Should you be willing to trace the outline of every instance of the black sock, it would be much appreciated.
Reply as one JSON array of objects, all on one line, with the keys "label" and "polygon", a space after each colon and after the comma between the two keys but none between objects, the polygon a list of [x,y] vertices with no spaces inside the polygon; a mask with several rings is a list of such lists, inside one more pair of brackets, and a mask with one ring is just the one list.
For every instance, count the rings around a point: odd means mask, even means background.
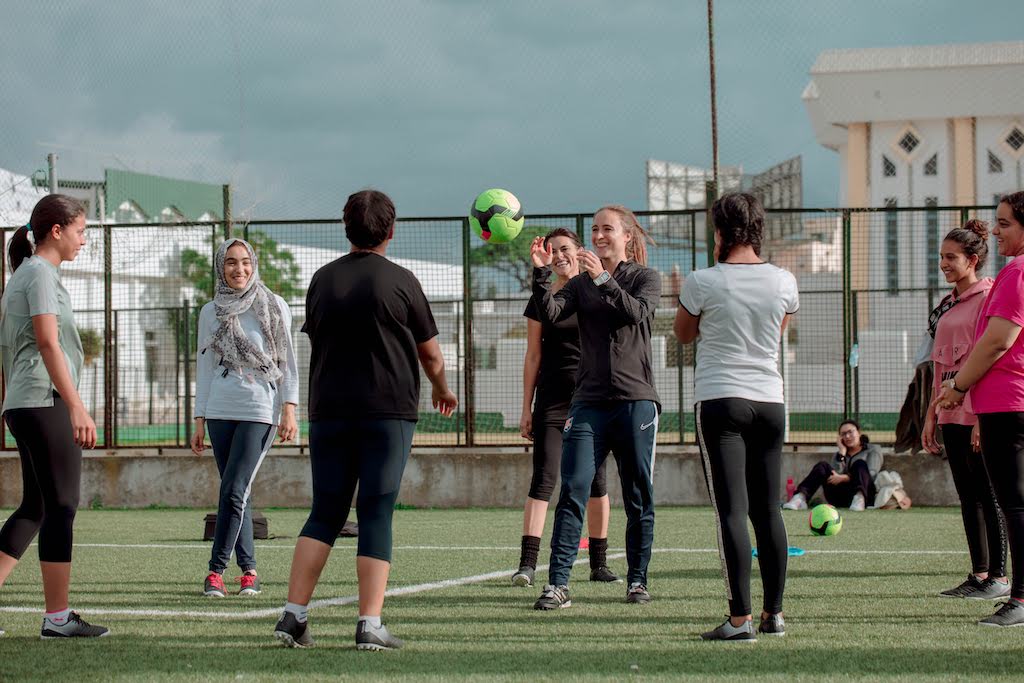
[{"label": "black sock", "polygon": [[540,537],[523,535],[521,542],[521,550],[520,567],[527,566],[536,569],[537,562],[541,541]]},{"label": "black sock", "polygon": [[589,556],[590,566],[592,570],[607,565],[607,554],[608,542],[607,538],[599,538],[589,537]]}]

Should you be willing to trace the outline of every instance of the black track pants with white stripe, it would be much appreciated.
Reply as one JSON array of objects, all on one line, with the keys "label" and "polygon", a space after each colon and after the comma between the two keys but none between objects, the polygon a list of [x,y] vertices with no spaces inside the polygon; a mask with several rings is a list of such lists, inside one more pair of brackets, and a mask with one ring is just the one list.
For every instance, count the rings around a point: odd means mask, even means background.
[{"label": "black track pants with white stripe", "polygon": [[783,404],[759,402],[735,398],[726,398],[696,403],[697,434],[709,493],[716,515],[719,551],[731,616],[751,615],[750,583],[752,559],[750,539],[746,522],[748,516],[755,531],[764,595],[763,609],[770,614],[781,613],[786,572],[788,540],[780,508],[781,455],[784,435],[785,416]]}]

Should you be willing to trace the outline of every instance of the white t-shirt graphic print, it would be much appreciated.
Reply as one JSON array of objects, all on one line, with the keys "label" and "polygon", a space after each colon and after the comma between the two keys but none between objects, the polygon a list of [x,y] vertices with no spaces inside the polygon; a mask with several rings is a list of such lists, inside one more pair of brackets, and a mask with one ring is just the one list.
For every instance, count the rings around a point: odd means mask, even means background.
[{"label": "white t-shirt graphic print", "polygon": [[738,398],[769,403],[784,403],[783,381],[777,365],[784,315],[796,313],[800,305],[797,284],[792,273],[768,263],[750,264],[719,263],[713,267],[693,272],[687,277],[679,298],[680,303],[691,315],[700,317],[695,376],[695,402],[727,398]]}]

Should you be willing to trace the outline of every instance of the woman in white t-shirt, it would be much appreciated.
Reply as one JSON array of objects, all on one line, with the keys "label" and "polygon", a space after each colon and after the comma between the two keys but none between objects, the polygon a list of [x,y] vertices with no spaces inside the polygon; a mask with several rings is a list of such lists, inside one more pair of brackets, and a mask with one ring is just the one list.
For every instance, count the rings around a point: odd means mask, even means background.
[{"label": "woman in white t-shirt", "polygon": [[750,602],[751,547],[746,518],[754,527],[765,599],[758,633],[776,636],[785,635],[782,606],[787,560],[787,536],[779,505],[781,458],[785,421],[783,382],[778,366],[781,336],[791,315],[798,310],[798,292],[794,275],[760,259],[765,211],[756,197],[745,193],[731,193],[720,198],[712,207],[717,266],[689,274],[683,287],[673,329],[683,344],[698,340],[695,390],[697,435],[710,497],[716,513],[720,554],[730,607],[730,619],[701,637],[706,640],[755,641]]}]

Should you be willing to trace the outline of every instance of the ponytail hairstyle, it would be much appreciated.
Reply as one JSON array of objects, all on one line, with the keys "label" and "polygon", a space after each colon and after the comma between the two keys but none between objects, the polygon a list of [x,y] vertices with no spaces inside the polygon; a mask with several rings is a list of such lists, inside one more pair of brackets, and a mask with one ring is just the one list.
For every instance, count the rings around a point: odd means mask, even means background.
[{"label": "ponytail hairstyle", "polygon": [[1011,209],[1015,220],[1024,227],[1024,191],[1018,191],[1016,192],[1004,195],[1000,198],[999,203],[1006,203]]},{"label": "ponytail hairstyle", "polygon": [[[53,226],[57,225],[63,228],[85,213],[85,207],[80,201],[70,196],[58,194],[51,194],[45,196],[38,201],[32,211],[29,224],[17,229],[9,239],[8,252],[12,272],[16,271],[23,261],[33,254],[36,248],[49,238]],[[32,234],[32,240],[28,239],[30,229]]]},{"label": "ponytail hairstyle", "polygon": [[980,272],[987,260],[988,254],[988,238],[989,234],[988,225],[985,221],[978,219],[970,219],[961,227],[952,229],[943,239],[956,242],[967,257],[977,256],[977,262],[975,266],[975,272]]},{"label": "ponytail hairstyle", "polygon": [[725,261],[734,247],[743,246],[750,246],[756,255],[760,256],[763,238],[765,217],[763,205],[757,197],[748,193],[735,192],[725,194],[712,204],[712,219],[714,227],[720,234],[718,261]]},{"label": "ponytail hairstyle", "polygon": [[627,259],[646,267],[648,262],[647,244],[657,244],[641,226],[633,212],[623,205],[607,205],[600,208],[597,213],[604,211],[610,211],[618,214],[622,228],[631,235],[631,239],[626,245],[626,253]]},{"label": "ponytail hairstyle", "polygon": [[544,238],[544,243],[545,248],[554,237],[564,237],[570,239],[577,248],[577,249],[582,248],[583,244],[578,234],[577,233],[566,228],[555,228],[548,233]]}]

